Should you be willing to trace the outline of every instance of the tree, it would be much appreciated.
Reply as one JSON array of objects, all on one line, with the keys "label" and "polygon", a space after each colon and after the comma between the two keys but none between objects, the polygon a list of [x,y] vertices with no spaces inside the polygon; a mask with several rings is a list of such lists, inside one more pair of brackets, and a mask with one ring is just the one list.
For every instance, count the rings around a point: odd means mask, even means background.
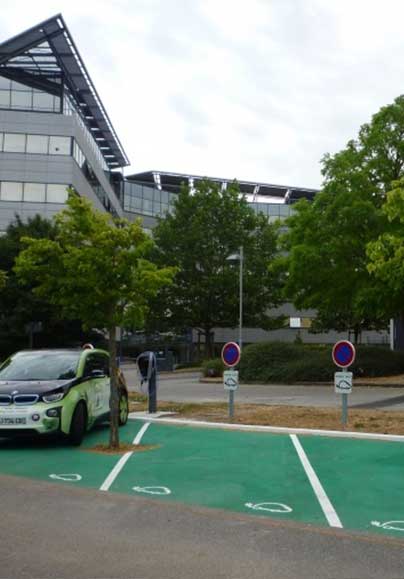
[{"label": "tree", "polygon": [[394,183],[394,188],[387,195],[387,200],[382,210],[389,222],[389,226],[375,241],[368,243],[367,252],[369,258],[368,271],[384,284],[385,288],[382,298],[387,311],[392,312],[404,322],[404,178]]},{"label": "tree", "polygon": [[153,232],[157,248],[156,258],[160,264],[168,264],[178,268],[173,284],[162,289],[153,303],[154,319],[149,319],[149,323],[161,329],[165,327],[182,331],[188,328],[198,329],[205,338],[205,354],[210,357],[212,353],[212,328],[217,327],[235,327],[239,320],[238,268],[228,260],[229,256],[238,252],[241,245],[244,249],[244,309],[243,324],[268,328],[271,322],[268,310],[279,302],[279,286],[277,278],[267,269],[276,252],[277,229],[262,215],[256,215],[241,194],[236,183],[231,184],[223,191],[217,183],[206,180],[196,184],[194,192],[184,185],[176,202],[174,212],[161,219]]},{"label": "tree", "polygon": [[7,275],[5,271],[0,270],[0,290],[1,290],[5,287],[7,280]]},{"label": "tree", "polygon": [[391,105],[384,107],[372,117],[371,122],[362,126],[357,139],[349,142],[344,150],[332,156],[327,154],[322,161],[322,170],[324,178],[323,190],[315,198],[312,204],[301,202],[296,205],[296,214],[289,219],[287,223],[289,229],[284,240],[284,248],[289,252],[281,265],[289,274],[285,282],[286,295],[300,308],[313,308],[318,311],[316,329],[352,330],[357,338],[362,329],[377,329],[386,326],[389,313],[382,298],[385,290],[385,281],[370,275],[367,266],[368,258],[366,250],[368,244],[377,238],[387,226],[386,216],[381,208],[392,183],[404,174],[404,96],[400,96]]},{"label": "tree", "polygon": [[119,445],[118,420],[119,398],[116,359],[116,327],[141,325],[150,298],[163,285],[170,282],[173,272],[170,268],[158,268],[147,259],[153,244],[138,222],[132,223],[118,219],[113,220],[106,214],[94,211],[88,201],[71,192],[67,203],[68,207],[55,217],[56,225],[55,239],[23,239],[26,247],[17,258],[15,270],[21,280],[35,284],[34,293],[40,297],[48,299],[50,303],[60,308],[60,315],[69,318],[82,320],[84,327],[106,329],[109,335],[110,370],[111,380],[111,419],[110,446],[116,449]]},{"label": "tree", "polygon": [[[41,332],[35,335],[35,345],[41,347],[75,345],[89,341],[101,343],[105,342],[101,333],[87,332],[83,331],[81,320],[73,320],[61,319],[59,307],[52,305],[49,301],[34,294],[32,284],[22,286],[19,282],[13,269],[17,257],[23,246],[21,239],[25,237],[55,239],[56,229],[54,222],[39,215],[30,218],[24,223],[17,214],[14,219],[8,226],[4,236],[0,236],[0,267],[7,275],[4,287],[0,294],[0,357],[7,356],[11,353],[28,345],[27,328],[34,323],[41,323]],[[32,333],[30,343],[33,337]]]},{"label": "tree", "polygon": [[[66,325],[56,321],[52,306],[45,300],[33,295],[31,286],[21,287],[13,270],[16,258],[22,248],[21,237],[26,236],[34,238],[53,238],[56,230],[54,224],[49,220],[43,218],[38,215],[29,219],[25,224],[17,214],[14,221],[9,224],[4,235],[0,237],[0,267],[7,275],[3,290],[0,294],[0,352],[8,354],[13,350],[20,348],[25,344],[27,339],[25,330],[25,326],[31,322],[41,322],[45,333],[66,334]],[[59,332],[55,332],[57,325]]]}]

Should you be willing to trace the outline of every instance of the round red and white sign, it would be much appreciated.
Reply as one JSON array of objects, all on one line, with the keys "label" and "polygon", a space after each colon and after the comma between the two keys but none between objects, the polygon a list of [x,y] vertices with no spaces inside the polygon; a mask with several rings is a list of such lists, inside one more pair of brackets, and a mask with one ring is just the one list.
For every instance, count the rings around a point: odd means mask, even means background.
[{"label": "round red and white sign", "polygon": [[342,368],[346,368],[353,364],[355,359],[356,353],[354,345],[350,342],[346,340],[341,340],[336,343],[333,348],[332,352],[332,356],[334,363],[338,366]]},{"label": "round red and white sign", "polygon": [[223,363],[227,366],[230,367],[236,366],[240,362],[241,351],[239,345],[235,342],[228,342],[223,346],[221,355]]}]

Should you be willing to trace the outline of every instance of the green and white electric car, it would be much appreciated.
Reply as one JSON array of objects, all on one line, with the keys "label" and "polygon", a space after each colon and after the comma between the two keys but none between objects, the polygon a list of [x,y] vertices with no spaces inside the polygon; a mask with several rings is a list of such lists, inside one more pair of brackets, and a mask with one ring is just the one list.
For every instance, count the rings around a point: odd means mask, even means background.
[{"label": "green and white electric car", "polygon": [[[79,445],[85,433],[97,422],[108,420],[110,416],[110,395],[109,356],[107,352],[97,349],[63,349],[53,350],[20,351],[9,358],[0,366],[0,437],[13,437],[20,434],[37,434],[60,433],[65,434],[72,444]],[[119,381],[119,424],[124,425],[128,418],[128,393],[122,374]]]}]

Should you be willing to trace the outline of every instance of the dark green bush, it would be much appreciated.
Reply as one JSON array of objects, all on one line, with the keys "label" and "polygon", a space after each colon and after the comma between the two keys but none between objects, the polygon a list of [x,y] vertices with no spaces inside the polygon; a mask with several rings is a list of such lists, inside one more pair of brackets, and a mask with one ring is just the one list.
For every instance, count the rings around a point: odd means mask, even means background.
[{"label": "dark green bush", "polygon": [[202,363],[201,361],[194,361],[190,362],[183,362],[176,365],[175,368],[177,370],[194,369],[198,369],[201,367]]},{"label": "dark green bush", "polygon": [[404,372],[404,352],[394,351],[382,347],[368,346],[358,346],[356,349],[357,355],[354,364],[350,369],[354,374],[354,376],[362,376],[366,377],[396,375]]},{"label": "dark green bush", "polygon": [[[332,381],[334,373],[337,369],[332,360],[332,345],[301,344],[274,342],[267,342],[247,346],[243,351],[240,363],[240,379],[244,381],[289,383],[311,381]],[[391,351],[384,347],[368,346],[360,346],[356,348],[357,353],[355,363],[349,369],[357,377],[361,376],[366,377],[389,375],[404,373],[404,353]]]},{"label": "dark green bush", "polygon": [[202,364],[202,368],[203,376],[208,377],[219,377],[223,375],[224,365],[220,357],[215,359],[205,360]]}]

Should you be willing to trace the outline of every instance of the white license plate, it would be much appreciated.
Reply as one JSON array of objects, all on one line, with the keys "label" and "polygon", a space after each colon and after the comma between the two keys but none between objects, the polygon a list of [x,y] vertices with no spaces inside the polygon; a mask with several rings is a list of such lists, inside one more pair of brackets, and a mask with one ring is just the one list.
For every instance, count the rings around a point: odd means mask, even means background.
[{"label": "white license plate", "polygon": [[0,417],[0,425],[25,425],[26,423],[26,418],[24,417]]}]

